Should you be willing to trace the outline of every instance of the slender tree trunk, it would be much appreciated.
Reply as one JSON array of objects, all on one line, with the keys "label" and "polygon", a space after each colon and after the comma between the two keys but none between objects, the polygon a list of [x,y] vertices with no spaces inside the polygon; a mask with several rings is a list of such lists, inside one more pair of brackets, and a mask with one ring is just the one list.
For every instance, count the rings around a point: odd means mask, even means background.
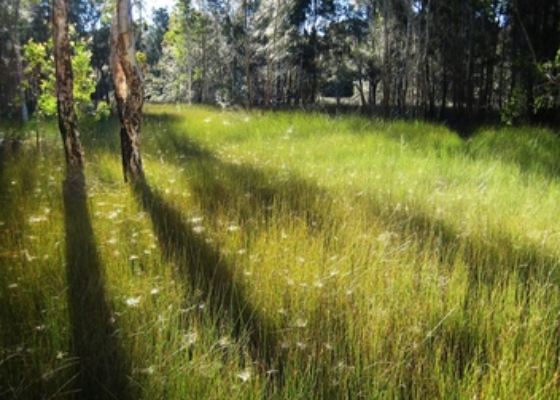
[{"label": "slender tree trunk", "polygon": [[250,111],[252,107],[252,88],[251,69],[250,48],[249,25],[249,6],[247,1],[245,0],[244,5],[244,12],[245,35],[244,40],[245,48],[244,63],[246,79],[247,89],[247,109]]},{"label": "slender tree trunk", "polygon": [[382,103],[383,107],[383,114],[384,118],[388,118],[390,114],[390,81],[390,63],[389,56],[390,58],[389,40],[388,17],[389,19],[388,4],[388,0],[384,0],[383,5],[383,30],[384,44],[383,67],[382,79],[383,95]]},{"label": "slender tree trunk", "polygon": [[144,86],[142,74],[136,62],[136,58],[130,0],[117,0],[116,8],[112,26],[111,43],[111,61],[117,106],[121,127],[120,131],[121,143],[123,172],[125,181],[131,180],[136,181],[144,179],[144,175],[140,149],[139,139],[142,121],[142,111],[144,99]]},{"label": "slender tree trunk", "polygon": [[12,39],[13,40],[17,66],[17,85],[19,92],[21,104],[21,114],[22,120],[25,124],[29,119],[29,114],[26,100],[25,91],[23,87],[23,67],[21,53],[21,47],[19,31],[19,20],[20,4],[20,0],[16,0],[14,6],[14,11],[15,13],[13,22]]},{"label": "slender tree trunk", "polygon": [[74,172],[83,170],[83,153],[81,143],[77,129],[73,97],[73,73],[71,61],[71,50],[69,38],[67,19],[67,14],[68,6],[66,0],[54,0],[53,5],[54,49],[55,63],[58,118],[59,127],[62,137],[68,170]]}]

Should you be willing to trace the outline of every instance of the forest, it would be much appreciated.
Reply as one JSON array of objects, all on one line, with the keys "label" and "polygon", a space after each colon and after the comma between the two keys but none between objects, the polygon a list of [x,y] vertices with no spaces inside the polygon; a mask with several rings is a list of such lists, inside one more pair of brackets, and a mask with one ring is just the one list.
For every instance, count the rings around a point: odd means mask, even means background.
[{"label": "forest", "polygon": [[[322,104],[351,104],[366,114],[388,117],[410,117],[444,121],[470,119],[500,118],[507,123],[554,119],[558,105],[558,64],[560,4],[553,0],[467,0],[463,1],[409,0],[179,0],[171,9],[150,7],[149,2],[135,1],[136,49],[145,75],[146,95],[150,102],[170,102],[235,104],[247,109],[312,108]],[[31,114],[37,107],[43,80],[48,79],[48,68],[37,64],[25,50],[29,43],[46,44],[51,35],[49,1],[31,0],[5,0],[0,10],[2,31],[0,51],[0,109],[3,115],[16,115],[25,104]],[[111,89],[109,61],[110,4],[101,0],[70,1],[69,21],[73,28],[73,41],[83,44],[88,56],[94,102],[109,101]],[[41,55],[47,59],[53,51],[46,47]]]},{"label": "forest", "polygon": [[310,400],[367,399],[558,399],[560,391],[560,219],[560,143],[558,123],[560,64],[560,1],[543,0],[176,0],[172,7],[152,7],[149,1],[113,0],[1,0],[0,11],[0,399],[120,399]]}]

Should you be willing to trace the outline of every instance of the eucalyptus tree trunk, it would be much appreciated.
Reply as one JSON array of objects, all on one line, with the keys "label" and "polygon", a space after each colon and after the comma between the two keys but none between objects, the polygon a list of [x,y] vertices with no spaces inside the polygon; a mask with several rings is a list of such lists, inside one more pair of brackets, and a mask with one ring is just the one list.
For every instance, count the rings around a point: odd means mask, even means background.
[{"label": "eucalyptus tree trunk", "polygon": [[142,122],[142,111],[144,99],[144,85],[142,73],[137,63],[134,39],[131,4],[130,0],[117,0],[112,26],[111,39],[111,63],[117,108],[121,125],[120,133],[123,171],[125,182],[129,180],[134,181],[144,180],[144,175],[139,143],[139,139]]},{"label": "eucalyptus tree trunk", "polygon": [[29,119],[29,112],[27,106],[26,100],[25,91],[23,87],[23,66],[21,54],[21,44],[19,32],[20,1],[16,0],[14,4],[15,13],[13,23],[12,37],[15,49],[16,65],[17,71],[17,83],[19,88],[19,92],[21,104],[21,112],[22,122],[26,123]]},{"label": "eucalyptus tree trunk", "polygon": [[383,28],[384,50],[383,56],[382,79],[383,97],[382,101],[383,109],[383,117],[387,119],[390,115],[390,52],[389,45],[390,47],[389,34],[388,21],[389,17],[388,4],[388,0],[383,0],[383,16],[382,14],[383,21]]},{"label": "eucalyptus tree trunk", "polygon": [[73,89],[73,73],[71,61],[71,49],[67,22],[68,4],[65,0],[54,0],[53,5],[54,49],[56,77],[56,87],[57,99],[58,121],[64,147],[68,170],[72,172],[81,171],[83,168],[83,153],[80,139],[76,124],[76,116],[74,108]]}]

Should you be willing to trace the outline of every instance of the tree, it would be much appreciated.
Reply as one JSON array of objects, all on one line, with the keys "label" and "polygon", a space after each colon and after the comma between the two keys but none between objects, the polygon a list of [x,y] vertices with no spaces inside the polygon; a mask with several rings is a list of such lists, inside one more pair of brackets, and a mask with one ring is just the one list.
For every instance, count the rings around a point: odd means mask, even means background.
[{"label": "tree", "polygon": [[142,112],[144,100],[144,87],[142,73],[137,63],[136,58],[132,17],[132,9],[130,0],[117,0],[112,26],[111,43],[111,63],[117,108],[121,126],[120,132],[123,172],[125,181],[140,181],[144,179],[144,174],[141,156],[139,139],[143,116]]},{"label": "tree", "polygon": [[160,8],[153,10],[152,15],[153,24],[149,27],[146,40],[146,49],[147,61],[150,67],[155,67],[159,61],[162,55],[162,45],[165,35],[169,28],[169,16],[168,11],[164,8]]},{"label": "tree", "polygon": [[19,0],[8,0],[1,3],[0,10],[0,113],[9,115],[18,108],[22,121],[27,122],[29,115],[23,82],[23,66],[21,54],[22,32],[21,14],[23,6]]},{"label": "tree", "polygon": [[70,172],[77,172],[83,170],[83,153],[80,139],[76,124],[76,117],[74,109],[73,84],[73,73],[71,59],[71,50],[67,20],[68,6],[65,0],[54,0],[53,5],[54,51],[58,117],[58,121],[64,147],[67,167]]},{"label": "tree", "polygon": [[[55,65],[53,56],[54,48],[52,39],[45,43],[37,43],[31,39],[24,47],[24,61],[26,65],[24,86],[32,97],[37,98],[39,115],[52,116],[57,115],[57,99]],[[87,48],[86,42],[82,39],[78,39],[71,42],[72,52],[71,58],[73,81],[73,94],[74,108],[78,118],[87,111],[91,111],[91,96],[95,90],[95,81],[91,64],[91,53]]]}]

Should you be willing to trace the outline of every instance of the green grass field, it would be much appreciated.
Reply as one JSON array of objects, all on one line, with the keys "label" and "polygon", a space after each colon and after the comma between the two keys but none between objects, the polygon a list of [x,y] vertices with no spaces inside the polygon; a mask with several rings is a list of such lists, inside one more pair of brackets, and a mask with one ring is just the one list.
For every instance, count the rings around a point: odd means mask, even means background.
[{"label": "green grass field", "polygon": [[[466,141],[444,126],[417,122],[382,122],[350,116],[336,119],[320,114],[223,112],[206,108],[149,106],[141,139],[147,182],[132,187],[123,183],[117,124],[112,120],[80,125],[86,156],[86,192],[74,193],[65,179],[64,157],[55,124],[42,125],[39,145],[34,132],[22,134],[3,126],[0,150],[0,399],[16,399],[458,399],[557,399],[560,385],[560,219],[560,139],[551,131],[533,128],[481,129]],[[10,135],[24,136],[24,141],[12,141]]]}]

